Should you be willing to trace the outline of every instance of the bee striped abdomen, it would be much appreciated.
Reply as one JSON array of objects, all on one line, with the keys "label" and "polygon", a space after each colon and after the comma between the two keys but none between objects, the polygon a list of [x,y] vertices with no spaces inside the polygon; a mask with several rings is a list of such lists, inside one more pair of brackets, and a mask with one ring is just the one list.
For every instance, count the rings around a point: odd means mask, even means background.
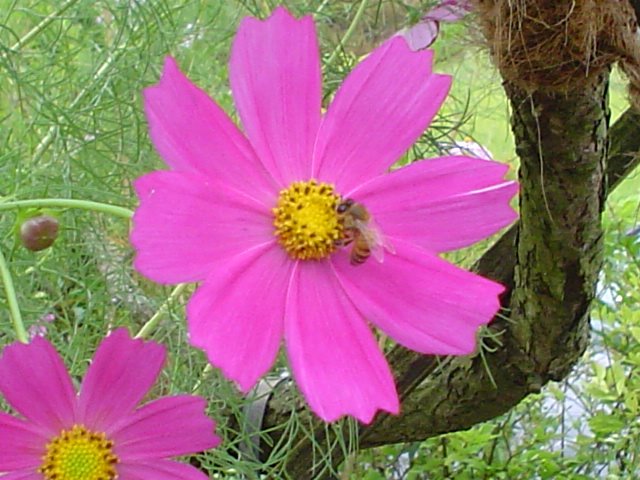
[{"label": "bee striped abdomen", "polygon": [[370,256],[373,253],[376,259],[380,262],[382,261],[382,236],[375,226],[375,222],[373,222],[371,216],[365,207],[352,199],[346,198],[341,201],[336,208],[342,224],[343,230],[343,234],[342,238],[336,241],[335,245],[343,247],[351,244],[351,249],[349,255],[351,265],[357,266],[363,264]]},{"label": "bee striped abdomen", "polygon": [[353,265],[359,265],[364,263],[368,259],[371,254],[371,250],[366,240],[362,236],[358,234],[355,239],[352,249],[350,253],[350,263]]}]

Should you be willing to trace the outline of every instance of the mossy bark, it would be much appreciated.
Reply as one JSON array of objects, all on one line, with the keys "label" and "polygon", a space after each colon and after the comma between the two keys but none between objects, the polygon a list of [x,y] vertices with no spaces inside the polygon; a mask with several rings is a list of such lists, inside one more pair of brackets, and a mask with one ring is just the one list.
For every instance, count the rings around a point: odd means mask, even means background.
[{"label": "mossy bark", "polygon": [[516,87],[507,85],[506,89],[513,108],[512,124],[521,163],[519,179],[521,186],[517,257],[514,274],[515,284],[511,304],[514,323],[510,330],[528,362],[527,369],[530,375],[539,376],[541,381],[563,379],[587,345],[589,311],[601,265],[602,243],[602,230],[600,218],[604,205],[606,187],[605,176],[609,113],[606,102],[607,74],[602,74],[589,86],[569,95],[547,94],[526,94]]}]

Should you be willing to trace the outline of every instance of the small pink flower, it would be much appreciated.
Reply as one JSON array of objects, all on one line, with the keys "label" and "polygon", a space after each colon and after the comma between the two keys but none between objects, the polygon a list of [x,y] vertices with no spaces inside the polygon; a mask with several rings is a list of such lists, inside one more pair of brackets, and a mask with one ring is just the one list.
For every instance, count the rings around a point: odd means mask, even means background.
[{"label": "small pink flower", "polygon": [[55,321],[55,315],[52,313],[47,313],[42,316],[37,320],[35,324],[31,325],[28,330],[29,339],[32,339],[37,336],[46,336],[48,331],[46,324]]},{"label": "small pink flower", "polygon": [[29,327],[27,332],[28,334],[29,339],[33,339],[37,336],[39,336],[43,337],[47,335],[48,330],[46,326],[41,324],[34,324]]},{"label": "small pink flower", "polygon": [[[381,45],[353,70],[336,94],[325,115],[321,113],[321,69],[315,27],[310,16],[298,20],[279,7],[266,22],[247,17],[241,22],[232,50],[229,68],[231,87],[244,129],[244,134],[215,102],[183,75],[172,58],[166,60],[160,82],[143,93],[152,141],[171,170],[151,172],[134,182],[141,203],[134,215],[131,240],[137,251],[134,266],[147,277],[160,283],[203,282],[186,307],[191,344],[205,350],[211,363],[246,392],[272,367],[283,338],[294,377],[314,412],[328,422],[347,414],[369,423],[378,409],[397,414],[400,406],[391,372],[370,330],[369,321],[403,345],[422,353],[467,355],[475,350],[477,328],[489,322],[499,309],[502,286],[443,261],[436,254],[467,246],[496,232],[517,218],[509,203],[518,185],[504,180],[506,165],[460,156],[421,161],[387,174],[389,167],[421,136],[447,95],[451,77],[432,73],[432,51],[411,52],[403,38],[395,37]],[[371,221],[360,221],[385,244],[359,266],[352,265],[352,248],[371,238],[349,224],[337,206],[351,198],[369,212]],[[350,235],[358,235],[352,245],[342,247]]]},{"label": "small pink flower", "polygon": [[43,323],[51,323],[56,320],[55,314],[51,313],[46,313],[48,314],[45,314],[38,319],[38,322]]},{"label": "small pink flower", "polygon": [[119,329],[103,340],[95,355],[77,395],[60,356],[46,339],[37,336],[28,344],[16,343],[6,347],[0,357],[0,393],[20,416],[15,417],[0,411],[0,478],[10,480],[101,480],[108,479],[137,480],[146,479],[163,480],[196,479],[206,480],[207,476],[192,466],[175,462],[168,458],[209,449],[219,444],[220,440],[214,433],[214,423],[204,415],[205,401],[199,397],[187,395],[160,398],[136,408],[155,381],[165,360],[165,349],[159,344],[131,339],[125,329]]},{"label": "small pink flower", "polygon": [[473,8],[469,0],[443,0],[424,15],[418,23],[402,30],[396,33],[404,37],[412,50],[420,50],[429,47],[436,39],[439,33],[441,22],[455,22],[461,19],[471,12]]}]

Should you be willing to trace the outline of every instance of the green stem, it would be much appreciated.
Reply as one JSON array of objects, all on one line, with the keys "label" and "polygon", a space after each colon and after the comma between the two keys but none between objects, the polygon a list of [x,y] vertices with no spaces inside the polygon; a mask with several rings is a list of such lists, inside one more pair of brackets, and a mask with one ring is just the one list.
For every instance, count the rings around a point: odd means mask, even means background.
[{"label": "green stem", "polygon": [[16,336],[19,341],[23,343],[28,343],[28,336],[24,326],[11,274],[4,256],[0,250],[0,274],[4,287],[11,317]]},{"label": "green stem", "polygon": [[60,8],[46,17],[25,35],[21,38],[13,45],[10,48],[11,51],[16,51],[24,46],[41,32],[51,23],[55,20],[61,18],[61,16],[65,11],[78,2],[78,0],[68,0],[67,2],[60,6]]},{"label": "green stem", "polygon": [[192,394],[197,395],[199,394],[204,381],[209,375],[211,372],[213,368],[211,364],[207,362],[207,364],[204,368],[201,374],[192,390]]},{"label": "green stem", "polygon": [[159,322],[162,316],[168,309],[171,304],[183,291],[186,288],[187,284],[178,284],[174,289],[169,296],[159,308],[153,316],[147,321],[136,335],[135,338],[146,338],[155,328]]},{"label": "green stem", "polygon": [[333,51],[328,59],[325,63],[325,67],[330,66],[344,46],[348,41],[355,30],[362,17],[368,2],[368,0],[362,0],[350,25],[342,38],[340,42]]},{"label": "green stem", "polygon": [[[65,108],[70,111],[79,104],[82,100],[91,90],[96,83],[98,81],[109,72],[111,67],[115,62],[121,56],[125,49],[116,47],[115,54],[109,54],[109,56],[100,66],[96,71],[91,80],[76,96],[69,106]],[[59,131],[59,119],[57,119],[55,124],[51,125],[48,130],[35,149],[32,160],[33,163],[37,162],[51,145],[55,139]]]},{"label": "green stem", "polygon": [[128,219],[132,218],[133,212],[126,208],[103,203],[83,200],[56,198],[43,198],[41,199],[35,199],[0,202],[0,212],[3,211],[21,208],[75,208],[104,213]]}]

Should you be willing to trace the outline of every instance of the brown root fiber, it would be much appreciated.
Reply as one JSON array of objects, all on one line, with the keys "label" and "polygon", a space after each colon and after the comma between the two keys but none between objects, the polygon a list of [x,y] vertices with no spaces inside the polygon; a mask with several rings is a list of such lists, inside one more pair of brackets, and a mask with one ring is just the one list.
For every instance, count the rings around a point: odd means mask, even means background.
[{"label": "brown root fiber", "polygon": [[475,0],[475,6],[492,55],[504,79],[528,90],[545,90],[563,92],[586,85],[614,63],[618,61],[629,78],[631,98],[635,106],[640,106],[640,39],[636,16],[628,0]]}]

